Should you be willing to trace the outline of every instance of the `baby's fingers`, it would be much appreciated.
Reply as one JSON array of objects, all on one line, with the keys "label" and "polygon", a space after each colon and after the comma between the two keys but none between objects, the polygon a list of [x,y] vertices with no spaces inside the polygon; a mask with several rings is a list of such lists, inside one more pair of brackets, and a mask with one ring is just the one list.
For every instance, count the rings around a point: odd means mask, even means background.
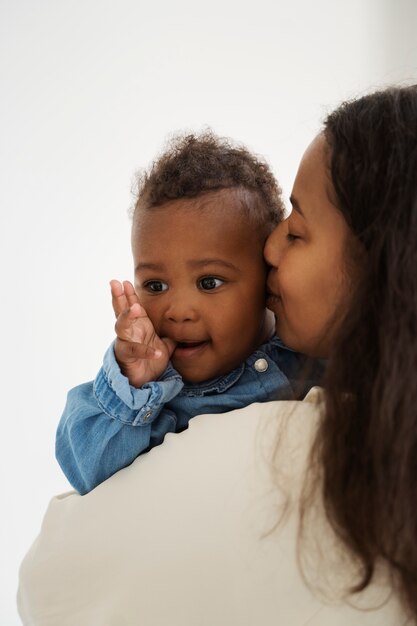
[{"label": "baby's fingers", "polygon": [[144,308],[140,304],[136,303],[118,315],[115,325],[115,332],[119,338],[125,341],[135,341],[142,342],[146,331],[143,325],[138,324],[138,321],[143,320],[147,320],[149,319]]},{"label": "baby's fingers", "polygon": [[114,312],[117,318],[122,312],[127,310],[129,307],[128,301],[124,291],[123,284],[116,280],[111,280],[110,283],[112,298],[112,304]]},{"label": "baby's fingers", "polygon": [[134,288],[132,284],[128,281],[123,281],[123,285],[124,293],[127,299],[129,306],[131,306],[136,303],[139,303],[139,301]]},{"label": "baby's fingers", "polygon": [[128,364],[139,359],[157,359],[162,356],[162,351],[142,343],[138,343],[120,340],[121,339],[116,339],[115,353],[119,362]]},{"label": "baby's fingers", "polygon": [[168,353],[170,359],[177,345],[172,339],[166,337],[162,337],[162,340],[165,344],[168,350]]}]

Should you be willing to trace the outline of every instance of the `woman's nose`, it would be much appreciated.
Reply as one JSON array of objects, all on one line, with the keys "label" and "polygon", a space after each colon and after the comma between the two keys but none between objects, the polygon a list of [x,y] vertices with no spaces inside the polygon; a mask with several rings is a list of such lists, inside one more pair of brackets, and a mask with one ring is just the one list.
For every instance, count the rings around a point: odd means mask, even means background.
[{"label": "woman's nose", "polygon": [[282,226],[283,222],[279,223],[269,236],[266,241],[264,249],[264,257],[268,265],[274,267],[278,267],[279,260],[282,252],[284,239],[283,234],[283,230]]}]

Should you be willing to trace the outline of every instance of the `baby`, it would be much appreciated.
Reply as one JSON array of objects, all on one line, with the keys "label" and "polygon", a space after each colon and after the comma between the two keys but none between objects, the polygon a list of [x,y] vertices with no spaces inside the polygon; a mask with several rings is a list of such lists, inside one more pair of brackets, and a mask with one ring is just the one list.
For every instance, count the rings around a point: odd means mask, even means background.
[{"label": "baby", "polygon": [[266,269],[263,254],[264,241],[284,214],[280,191],[268,166],[245,149],[207,133],[178,138],[140,180],[132,227],[132,243],[135,273],[135,287],[129,282],[111,281],[112,300],[116,318],[116,339],[105,355],[103,365],[94,381],[71,389],[57,432],[56,449],[57,458],[69,481],[81,494],[85,494],[144,452],[161,443],[168,432],[179,432],[187,428],[189,419],[199,414],[223,412],[272,399],[289,399],[304,394],[317,380],[306,381],[304,374],[308,359],[286,348],[274,334],[274,319],[265,307],[265,287]]}]

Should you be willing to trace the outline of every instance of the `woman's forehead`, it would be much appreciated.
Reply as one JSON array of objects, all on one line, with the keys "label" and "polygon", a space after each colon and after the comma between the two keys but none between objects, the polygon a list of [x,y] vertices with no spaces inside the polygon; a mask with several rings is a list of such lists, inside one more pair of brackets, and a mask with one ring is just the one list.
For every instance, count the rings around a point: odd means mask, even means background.
[{"label": "woman's forehead", "polygon": [[329,212],[335,212],[341,214],[336,203],[336,194],[332,183],[329,165],[329,146],[323,133],[319,133],[313,140],[307,148],[301,160],[294,184],[291,196],[291,200],[294,208],[300,212],[307,221],[312,220],[319,220]]}]

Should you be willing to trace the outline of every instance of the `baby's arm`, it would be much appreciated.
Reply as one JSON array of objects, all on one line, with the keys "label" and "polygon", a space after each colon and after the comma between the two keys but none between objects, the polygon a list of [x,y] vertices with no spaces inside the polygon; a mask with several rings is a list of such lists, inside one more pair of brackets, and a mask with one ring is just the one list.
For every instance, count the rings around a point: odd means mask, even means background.
[{"label": "baby's arm", "polygon": [[[66,406],[58,427],[56,442],[56,457],[71,484],[82,494],[90,491],[117,471],[128,465],[141,453],[163,441],[165,434],[176,430],[176,415],[164,406],[179,393],[183,386],[181,376],[168,363],[170,346],[158,338],[145,312],[139,305],[131,283],[124,290],[118,281],[112,281],[113,306],[117,317],[116,330],[118,337],[106,353],[103,365],[94,382],[80,385],[69,392]],[[154,370],[159,380],[149,380],[149,369],[140,362],[144,360],[159,364]],[[126,374],[137,382],[143,381],[139,389],[133,384]],[[116,359],[116,348],[118,344],[122,362]],[[161,350],[162,354],[154,359],[154,350]],[[140,326],[145,321],[145,331],[140,335]],[[155,338],[148,336],[154,332]]]}]

